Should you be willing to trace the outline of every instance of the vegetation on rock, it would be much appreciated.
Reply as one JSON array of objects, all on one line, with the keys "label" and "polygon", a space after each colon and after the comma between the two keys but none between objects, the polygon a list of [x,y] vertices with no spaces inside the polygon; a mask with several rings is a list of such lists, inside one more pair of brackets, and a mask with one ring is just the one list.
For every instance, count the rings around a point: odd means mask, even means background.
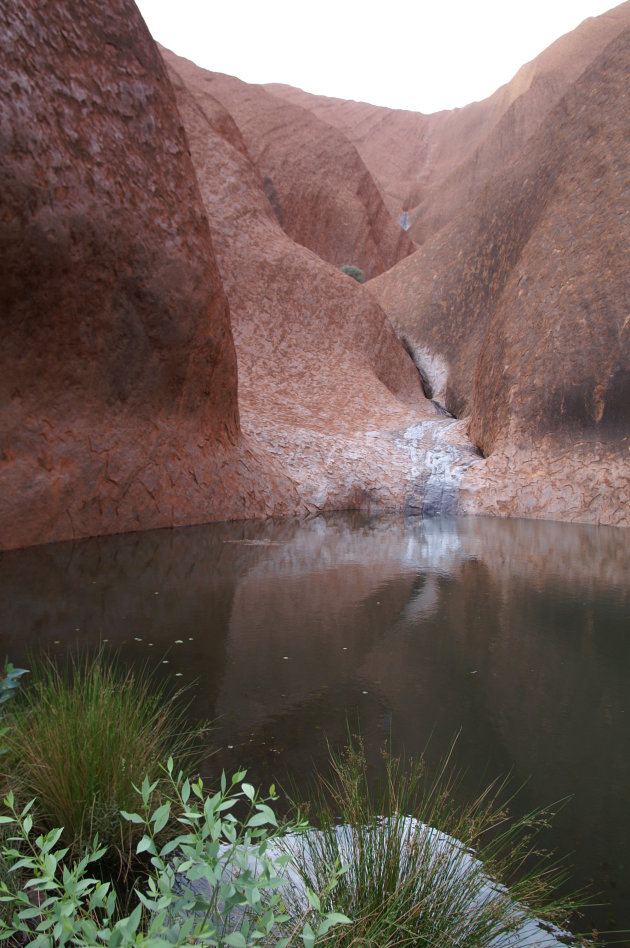
[{"label": "vegetation on rock", "polygon": [[342,272],[356,280],[357,282],[362,283],[364,282],[364,274],[363,270],[358,267],[354,265],[345,264],[340,267]]}]

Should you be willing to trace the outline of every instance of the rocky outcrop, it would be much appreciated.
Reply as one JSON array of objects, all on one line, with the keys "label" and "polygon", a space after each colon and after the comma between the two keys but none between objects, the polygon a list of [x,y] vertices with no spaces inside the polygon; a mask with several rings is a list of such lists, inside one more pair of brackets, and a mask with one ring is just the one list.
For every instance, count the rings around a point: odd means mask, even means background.
[{"label": "rocky outcrop", "polygon": [[[48,11],[27,3],[17,11],[1,5],[3,95],[1,106],[1,164],[5,181],[1,218],[3,343],[1,355],[0,548],[7,548],[88,535],[225,519],[294,514],[334,507],[374,506],[422,508],[426,495],[452,503],[452,483],[443,492],[435,471],[445,464],[456,478],[475,456],[460,428],[440,419],[435,431],[424,425],[436,412],[424,398],[416,371],[379,306],[359,285],[284,234],[241,132],[228,112],[211,96],[197,102],[178,78],[178,94],[189,142],[162,59],[131,0],[114,0],[106,5],[63,3]],[[440,443],[425,466],[422,441]],[[237,394],[236,339],[241,380]]]},{"label": "rocky outcrop", "polygon": [[235,78],[202,70],[183,59],[178,66],[189,88],[199,95],[210,94],[224,105],[241,132],[251,158],[260,174],[268,200],[281,226],[290,237],[334,265],[353,264],[362,269],[367,279],[383,272],[414,250],[415,246],[397,221],[393,220],[371,175],[354,146],[345,135],[300,106],[283,101],[260,86],[246,84]]},{"label": "rocky outcrop", "polygon": [[264,497],[265,477],[239,433],[236,362],[227,301],[216,266],[208,226],[174,97],[158,52],[132,0],[112,0],[106,4],[65,2],[46,7],[37,3],[0,3],[0,166],[2,170],[0,284],[2,343],[0,354],[0,548],[77,536],[285,510],[282,478],[270,475],[278,508]]},{"label": "rocky outcrop", "polygon": [[282,230],[265,191],[257,168],[240,146],[241,138],[212,92],[215,87],[202,70],[164,50],[187,134],[210,224],[222,279],[228,294],[239,367],[239,404],[242,429],[261,456],[278,459],[295,485],[301,501],[298,513],[336,508],[423,509],[425,502],[439,507],[451,504],[457,479],[476,456],[458,424],[437,415],[434,406],[423,397],[419,376],[381,309],[363,287],[292,240]]},{"label": "rocky outcrop", "polygon": [[630,245],[630,217],[626,211],[630,195],[630,111],[625,107],[627,70],[630,59],[630,30],[625,30],[606,47],[554,108],[521,157],[492,179],[468,210],[443,229],[416,254],[370,285],[446,407],[459,417],[470,415],[470,436],[490,460],[471,474],[466,510],[630,524],[630,430],[628,414],[630,284],[624,267]]},{"label": "rocky outcrop", "polygon": [[[630,52],[630,2],[570,34],[485,103],[427,118],[349,103],[312,109],[302,93],[265,89],[207,72],[165,51],[162,60],[131,0],[76,4],[70,0],[45,11],[30,0],[17,10],[0,0],[0,165],[2,172],[0,286],[3,338],[0,353],[0,549],[101,533],[210,521],[352,508],[444,513],[458,510],[630,524],[629,328],[630,296],[624,264],[630,248],[627,74]],[[404,201],[435,201],[418,252],[388,213],[366,165],[371,161],[394,208],[412,174],[417,178]],[[341,263],[355,263],[375,278],[364,288],[340,272]],[[384,154],[402,128],[404,144],[394,161]]]},{"label": "rocky outcrop", "polygon": [[462,212],[493,176],[521,154],[529,137],[537,131],[551,110],[581,74],[619,32],[630,25],[630,3],[626,2],[598,18],[590,18],[574,31],[560,38],[534,60],[524,65],[511,80],[486,99],[458,109],[426,115],[311,95],[286,86],[271,84],[264,87],[279,97],[310,110],[314,115],[343,132],[357,148],[363,160],[381,189],[392,214],[398,220],[403,210],[407,210],[411,236],[421,244]]}]

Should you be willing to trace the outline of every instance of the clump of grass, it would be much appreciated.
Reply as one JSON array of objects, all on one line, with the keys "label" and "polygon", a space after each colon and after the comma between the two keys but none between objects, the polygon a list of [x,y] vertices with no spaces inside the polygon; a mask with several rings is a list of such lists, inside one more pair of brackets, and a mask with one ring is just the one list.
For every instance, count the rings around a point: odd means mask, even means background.
[{"label": "clump of grass", "polygon": [[409,946],[479,946],[544,943],[538,919],[563,929],[580,899],[558,899],[555,894],[568,875],[564,866],[537,849],[536,836],[548,823],[550,812],[540,810],[513,821],[508,816],[505,784],[490,785],[473,803],[459,807],[455,801],[457,782],[446,761],[434,777],[429,777],[424,762],[405,762],[385,754],[385,785],[374,795],[368,784],[365,756],[360,740],[351,741],[343,753],[331,752],[332,776],[320,779],[313,791],[314,821],[320,828],[292,842],[289,848],[299,877],[315,892],[322,891],[329,866],[341,863],[347,866],[324,910],[334,909],[352,918],[352,924],[336,930],[327,943],[336,945]]},{"label": "clump of grass", "polygon": [[93,657],[81,654],[70,659],[63,669],[48,658],[34,664],[29,685],[14,703],[10,724],[4,739],[7,749],[6,774],[19,800],[25,801],[36,797],[37,803],[33,816],[43,832],[63,826],[61,839],[73,858],[82,853],[98,833],[100,845],[107,848],[107,862],[118,864],[120,877],[130,867],[141,828],[122,819],[120,811],[133,809],[137,798],[136,789],[146,776],[159,784],[164,775],[159,764],[170,756],[184,766],[191,766],[197,733],[185,726],[181,693],[167,692],[146,669],[139,672],[125,670],[102,650]]}]

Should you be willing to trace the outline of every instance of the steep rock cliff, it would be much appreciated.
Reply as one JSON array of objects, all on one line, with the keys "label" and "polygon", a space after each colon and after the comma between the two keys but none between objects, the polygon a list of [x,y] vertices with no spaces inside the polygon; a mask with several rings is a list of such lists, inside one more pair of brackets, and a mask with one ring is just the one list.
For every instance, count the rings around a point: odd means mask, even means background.
[{"label": "steep rock cliff", "polygon": [[629,524],[630,432],[628,413],[630,283],[624,266],[630,247],[630,113],[626,81],[630,62],[630,30],[625,30],[607,45],[551,111],[523,154],[490,180],[472,204],[419,251],[369,286],[386,309],[438,397],[458,416],[470,415],[470,435],[490,460],[470,473],[469,509]]},{"label": "steep rock cliff", "polygon": [[132,0],[112,0],[106,4],[67,1],[52,5],[0,2],[0,165],[2,169],[0,283],[2,338],[0,357],[0,548],[78,536],[265,512],[266,502],[238,461],[249,455],[239,433],[236,362],[227,302],[216,267],[208,225],[172,90],[159,54]]},{"label": "steep rock cliff", "polygon": [[267,197],[281,226],[290,237],[334,265],[353,264],[361,268],[368,278],[384,272],[416,248],[408,235],[391,216],[371,175],[354,146],[343,133],[317,118],[308,110],[284,101],[270,94],[261,86],[247,84],[235,78],[202,70],[190,63],[182,62],[181,69],[187,84],[199,94],[210,93],[226,107],[241,132],[251,158],[259,171]]}]

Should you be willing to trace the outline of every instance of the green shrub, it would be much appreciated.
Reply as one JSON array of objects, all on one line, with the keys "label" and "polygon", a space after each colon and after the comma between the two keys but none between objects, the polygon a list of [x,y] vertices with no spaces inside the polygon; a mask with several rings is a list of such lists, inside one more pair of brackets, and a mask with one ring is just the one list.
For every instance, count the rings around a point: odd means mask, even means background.
[{"label": "green shrub", "polygon": [[535,838],[550,816],[542,810],[510,822],[501,786],[489,787],[474,803],[460,808],[455,802],[456,779],[443,767],[435,779],[428,779],[423,761],[405,765],[388,755],[384,788],[377,796],[369,790],[365,758],[361,744],[352,742],[343,754],[332,754],[332,779],[320,780],[312,795],[316,809],[314,821],[321,828],[285,845],[305,885],[316,891],[323,887],[328,866],[338,863],[348,865],[332,895],[322,904],[323,911],[334,908],[352,918],[352,923],[321,943],[340,945],[410,946],[491,946],[504,936],[528,937],[515,943],[536,943],[539,919],[564,926],[579,900],[558,899],[554,894],[567,877],[563,867],[537,852]]},{"label": "green shrub", "polygon": [[37,802],[32,814],[36,827],[44,833],[61,826],[61,841],[72,853],[81,853],[97,833],[102,845],[108,852],[107,858],[123,875],[132,859],[138,830],[120,817],[120,810],[132,808],[137,794],[134,788],[146,775],[160,787],[160,762],[170,756],[183,763],[190,762],[196,734],[185,727],[180,695],[165,692],[147,672],[124,671],[101,651],[92,659],[86,655],[73,658],[62,671],[48,659],[34,666],[31,684],[14,703],[14,711],[5,738],[7,748],[5,780],[8,774],[20,806],[33,797]]},{"label": "green shrub", "polygon": [[343,272],[357,281],[357,282],[362,283],[364,282],[364,272],[358,267],[353,265],[343,264],[340,269]]},{"label": "green shrub", "polygon": [[[151,858],[148,879],[136,888],[137,903],[129,915],[123,916],[111,885],[92,874],[105,853],[96,839],[80,861],[67,865],[68,849],[59,847],[61,829],[34,836],[31,801],[19,811],[12,793],[4,801],[8,814],[0,819],[13,830],[12,844],[3,853],[25,877],[17,895],[0,882],[0,900],[14,909],[9,924],[0,920],[0,938],[26,935],[35,948],[54,945],[92,946],[105,942],[111,946],[222,945],[240,948],[262,943],[284,948],[299,941],[310,948],[333,927],[348,921],[341,913],[319,911],[320,903],[330,898],[340,873],[330,871],[320,892],[308,892],[307,908],[292,916],[284,910],[283,894],[287,886],[287,856],[281,855],[273,844],[285,834],[304,832],[305,824],[301,821],[279,828],[271,804],[276,798],[272,787],[269,797],[261,799],[252,786],[244,782],[245,771],[233,775],[229,789],[223,773],[219,792],[207,794],[201,782],[175,775],[172,758],[166,767],[166,788],[156,799],[158,783],[145,778],[139,791],[140,812],[122,814],[140,833],[135,851]],[[173,819],[180,826],[179,834],[165,843],[159,841],[164,827]],[[245,804],[248,811],[240,821],[233,815],[234,807]]]}]

